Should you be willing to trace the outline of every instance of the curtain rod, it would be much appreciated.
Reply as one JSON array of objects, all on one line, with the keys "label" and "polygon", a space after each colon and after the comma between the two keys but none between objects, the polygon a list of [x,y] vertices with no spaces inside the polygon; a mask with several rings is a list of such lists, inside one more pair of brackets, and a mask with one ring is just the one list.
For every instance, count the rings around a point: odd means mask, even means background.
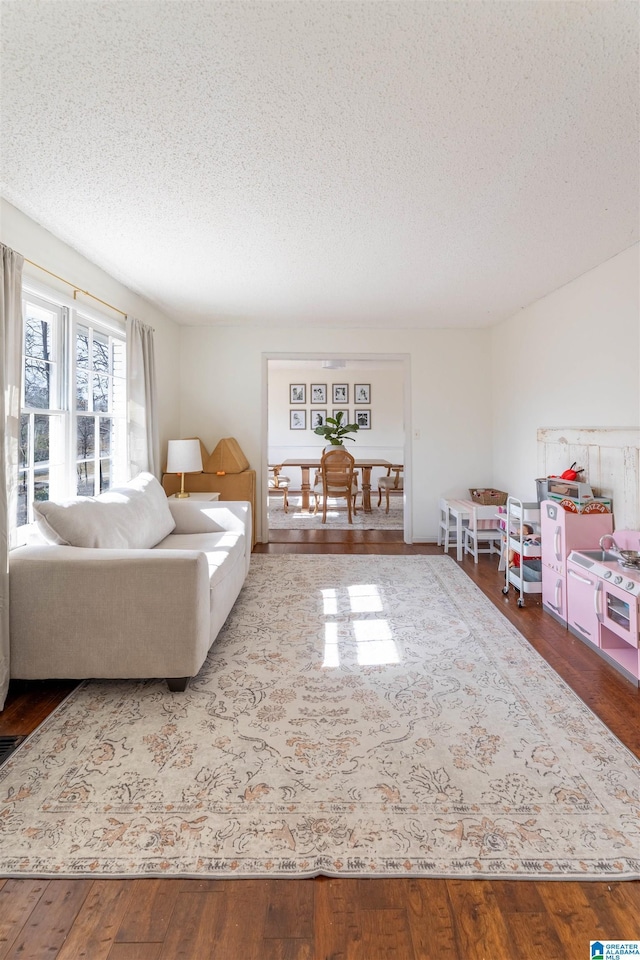
[{"label": "curtain rod", "polygon": [[24,261],[48,274],[73,288],[73,299],[77,299],[77,293],[81,293],[95,300],[126,318],[129,316],[125,312],[83,289],[29,259],[24,256]]}]

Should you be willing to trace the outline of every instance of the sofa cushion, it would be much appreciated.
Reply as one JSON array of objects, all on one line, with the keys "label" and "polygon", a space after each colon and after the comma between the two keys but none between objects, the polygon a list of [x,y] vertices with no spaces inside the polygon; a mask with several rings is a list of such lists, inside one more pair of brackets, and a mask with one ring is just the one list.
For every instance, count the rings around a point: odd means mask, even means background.
[{"label": "sofa cushion", "polygon": [[126,484],[112,488],[96,497],[81,497],[65,501],[42,501],[33,503],[38,529],[48,542],[69,546],[120,549],[124,548],[141,549],[153,547],[173,530],[175,525],[164,490],[151,473],[141,473]]},{"label": "sofa cushion", "polygon": [[226,531],[215,532],[180,534],[171,534],[155,545],[156,549],[161,550],[170,549],[181,550],[200,551],[206,554],[209,570],[210,586],[214,589],[235,567],[237,562],[244,563],[246,544],[246,537],[244,533]]}]

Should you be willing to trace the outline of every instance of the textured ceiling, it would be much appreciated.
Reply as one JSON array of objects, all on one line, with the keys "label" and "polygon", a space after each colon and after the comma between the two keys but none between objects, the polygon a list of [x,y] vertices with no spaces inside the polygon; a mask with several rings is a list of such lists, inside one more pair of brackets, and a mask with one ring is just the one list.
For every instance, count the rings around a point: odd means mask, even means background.
[{"label": "textured ceiling", "polygon": [[482,2],[307,2],[241,2],[1,0],[1,131],[3,143],[0,190],[5,198],[125,284],[151,300],[180,322],[432,327],[491,325],[632,245],[638,238],[638,2]]}]

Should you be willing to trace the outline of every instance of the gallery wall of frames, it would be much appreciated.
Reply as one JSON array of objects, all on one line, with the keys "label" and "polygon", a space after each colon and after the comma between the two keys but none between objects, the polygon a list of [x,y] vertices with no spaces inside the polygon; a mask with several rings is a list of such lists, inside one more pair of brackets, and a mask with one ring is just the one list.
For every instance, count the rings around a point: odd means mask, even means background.
[{"label": "gallery wall of frames", "polygon": [[371,383],[357,382],[350,383],[344,380],[339,382],[297,382],[289,384],[289,430],[314,430],[319,426],[324,426],[327,422],[327,418],[336,419],[341,412],[343,424],[357,424],[359,430],[370,430],[372,426],[371,393]]}]

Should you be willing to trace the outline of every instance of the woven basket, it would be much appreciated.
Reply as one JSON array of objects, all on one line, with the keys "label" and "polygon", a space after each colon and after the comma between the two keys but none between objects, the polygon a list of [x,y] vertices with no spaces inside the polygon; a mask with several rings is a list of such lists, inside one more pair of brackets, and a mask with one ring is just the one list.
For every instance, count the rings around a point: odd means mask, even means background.
[{"label": "woven basket", "polygon": [[509,493],[492,488],[470,488],[469,492],[474,503],[481,505],[492,505],[497,506],[506,505],[508,494]]}]

